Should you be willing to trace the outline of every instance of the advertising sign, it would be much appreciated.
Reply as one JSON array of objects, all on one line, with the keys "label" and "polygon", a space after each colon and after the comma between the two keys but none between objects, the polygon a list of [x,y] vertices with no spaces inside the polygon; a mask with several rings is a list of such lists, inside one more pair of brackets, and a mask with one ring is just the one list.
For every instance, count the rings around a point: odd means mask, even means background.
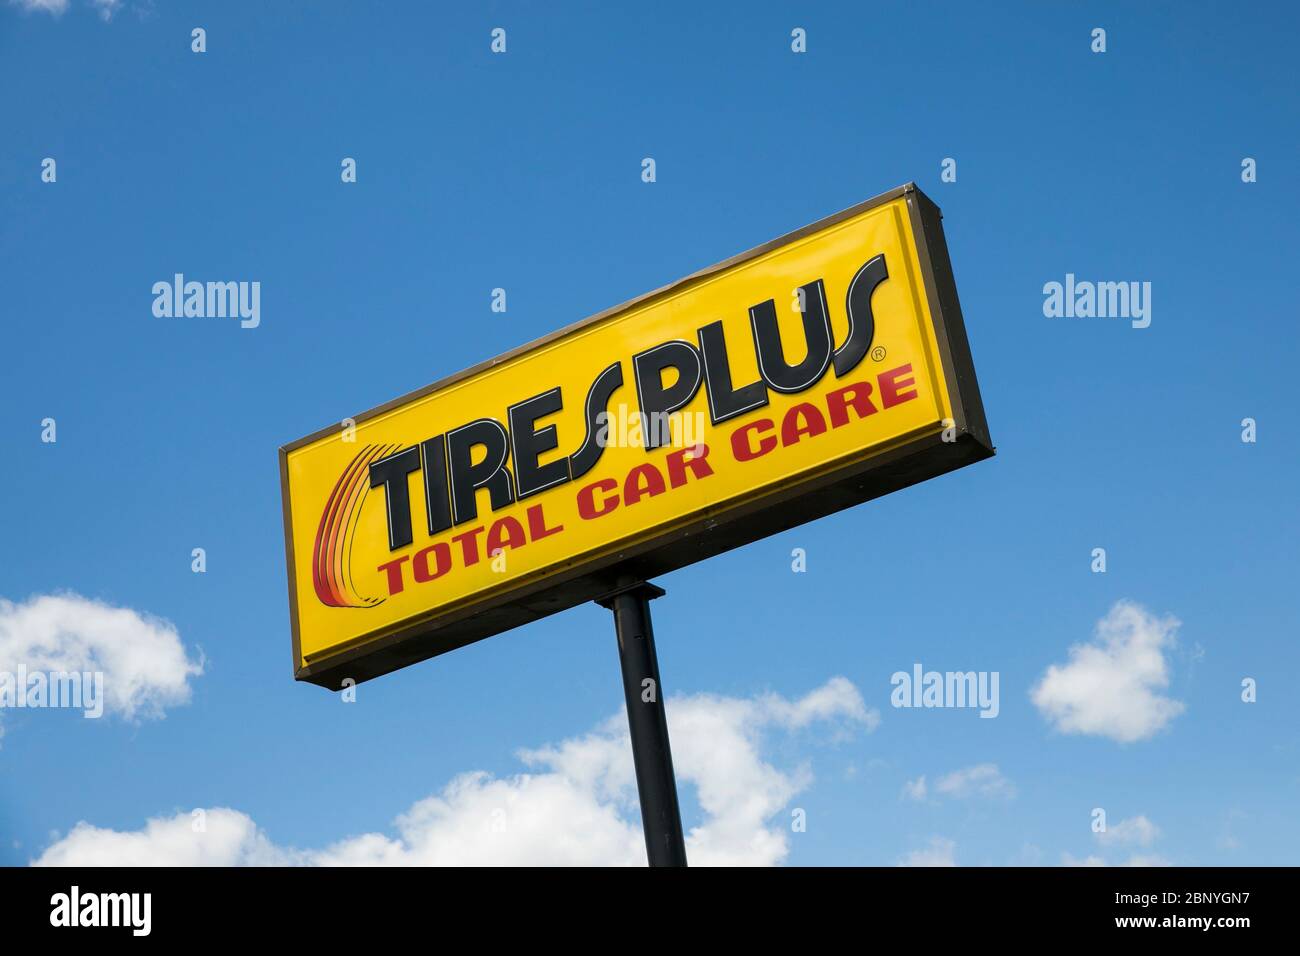
[{"label": "advertising sign", "polygon": [[993,455],[936,206],[909,184],[472,368],[283,447],[280,454],[296,678],[337,689],[346,677],[359,682],[600,596],[627,580],[648,578]]}]

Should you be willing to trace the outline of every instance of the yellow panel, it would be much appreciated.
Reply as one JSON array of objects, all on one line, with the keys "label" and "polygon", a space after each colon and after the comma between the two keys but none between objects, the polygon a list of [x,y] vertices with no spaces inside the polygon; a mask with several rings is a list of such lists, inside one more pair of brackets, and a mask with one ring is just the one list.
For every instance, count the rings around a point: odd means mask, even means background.
[{"label": "yellow panel", "polygon": [[[728,267],[680,284],[452,383],[358,422],[353,436],[338,429],[286,450],[287,518],[295,567],[291,568],[301,667],[455,608],[502,603],[521,585],[623,549],[674,526],[683,525],[908,441],[940,430],[953,413],[906,196],[901,196]],[[585,397],[598,374],[615,361],[622,364],[623,384],[609,400],[612,439],[592,471],[493,512],[487,489],[477,491],[478,518],[430,538],[426,526],[424,468],[407,477],[413,542],[390,552],[385,489],[370,486],[367,462],[486,417],[507,425],[508,407],[559,385],[564,407],[535,425],[557,427],[558,448],[541,456],[542,464],[574,454],[586,437]],[[639,409],[631,357],[671,339],[697,343],[700,327],[722,320],[732,381],[738,387],[760,378],[748,307],[774,299],[786,358],[796,364],[807,352],[795,289],[823,279],[835,345],[849,334],[845,303],[849,283],[865,262],[883,254],[889,273],[870,299],[876,325],[871,353],[841,379],[830,368],[806,391],[787,395],[768,389],[768,404],[715,425],[710,420],[707,382],[675,419],[676,437],[692,449],[616,444]],[[665,491],[627,502],[628,475],[648,463],[664,479]],[[859,382],[871,386],[870,414],[840,402],[839,424],[832,422],[833,393]],[[585,494],[593,506],[617,505],[596,517],[583,517],[578,507]],[[755,449],[764,438],[776,446],[749,461],[736,449]],[[827,428],[812,435],[806,405],[817,409]],[[644,468],[633,479],[654,492],[653,474]],[[675,453],[681,482],[674,488],[667,464]],[[435,578],[439,560],[450,553],[450,567]],[[798,419],[785,424],[794,406],[805,406]],[[708,466],[682,467],[700,456]],[[488,547],[502,549],[494,561]]]}]

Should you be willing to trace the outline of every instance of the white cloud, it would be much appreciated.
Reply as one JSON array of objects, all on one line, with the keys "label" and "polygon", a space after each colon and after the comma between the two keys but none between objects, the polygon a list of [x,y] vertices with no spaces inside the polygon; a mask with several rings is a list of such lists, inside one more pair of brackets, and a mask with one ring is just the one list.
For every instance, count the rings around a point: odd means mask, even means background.
[{"label": "white cloud", "polygon": [[174,817],[151,819],[141,831],[121,832],[96,828],[85,822],[78,823],[69,834],[46,850],[36,864],[48,866],[136,866],[165,864],[178,866],[289,865],[294,859],[274,848],[247,815],[225,808],[214,808],[204,812],[206,833],[195,832],[196,821],[190,812],[179,812]]},{"label": "white cloud", "polygon": [[[1169,861],[1157,855],[1147,854],[1149,855],[1134,855],[1117,865],[1125,867],[1166,867],[1174,865]],[[1069,867],[1106,867],[1110,865],[1107,861],[1097,855],[1091,855],[1084,858],[1076,858],[1065,852],[1062,858],[1062,865]]]},{"label": "white cloud", "polygon": [[[320,851],[276,847],[246,814],[223,808],[208,810],[206,832],[195,832],[189,812],[149,820],[141,831],[119,832],[80,823],[33,862],[38,865],[94,865],[113,861],[138,865],[254,865],[274,863],[321,865],[643,865],[645,852],[625,717],[620,714],[601,723],[590,733],[519,755],[529,771],[503,779],[480,771],[458,775],[441,792],[418,802],[395,822],[396,835],[372,833],[344,838]],[[686,835],[691,865],[772,865],[788,856],[789,820],[781,810],[812,781],[807,766],[784,772],[766,761],[761,750],[772,731],[789,733],[816,727],[826,735],[872,729],[880,720],[849,681],[838,677],[797,701],[769,694],[746,700],[702,694],[669,700],[668,713],[678,783],[695,788],[704,819]]]},{"label": "white cloud", "polygon": [[54,16],[58,16],[65,12],[69,4],[69,0],[10,0],[11,5],[21,6],[26,12],[40,11],[50,13]]},{"label": "white cloud", "polygon": [[[69,0],[9,0],[10,5],[19,6],[26,12],[46,12],[58,17],[65,13],[70,5]],[[109,22],[123,5],[123,0],[88,0],[89,4],[99,15],[102,20]]]},{"label": "white cloud", "polygon": [[1144,847],[1150,846],[1159,835],[1160,831],[1144,814],[1133,818],[1126,819],[1094,834],[1098,841],[1105,846],[1137,845]]},{"label": "white cloud", "polygon": [[1011,865],[1027,866],[1042,866],[1043,852],[1041,848],[1033,843],[1025,842],[1014,859]]},{"label": "white cloud", "polygon": [[174,626],[165,620],[70,594],[37,596],[19,605],[0,598],[0,672],[18,675],[22,667],[28,672],[103,672],[104,710],[130,720],[162,717],[165,708],[189,702],[191,691],[188,678],[202,674],[203,662],[190,660]]},{"label": "white cloud", "polygon": [[986,763],[954,771],[937,779],[931,789],[925,775],[904,784],[902,798],[923,802],[932,791],[935,797],[945,797],[963,799],[977,796],[989,798],[1013,798],[1016,792],[1014,785],[1002,775],[996,764]]},{"label": "white cloud", "polygon": [[915,867],[955,867],[955,841],[940,836],[936,836],[931,838],[927,847],[909,852],[899,861],[898,866]]},{"label": "white cloud", "polygon": [[1152,737],[1185,709],[1182,703],[1158,693],[1168,686],[1170,673],[1164,652],[1174,645],[1179,622],[1173,617],[1157,618],[1135,603],[1121,600],[1097,624],[1095,641],[1070,647],[1068,664],[1050,666],[1030,695],[1035,706],[1060,732],[1097,735],[1128,743]]},{"label": "white cloud", "polygon": [[[1109,849],[1116,849],[1127,846],[1148,847],[1160,836],[1160,829],[1143,815],[1123,820],[1104,831],[1094,831],[1094,836],[1100,844]],[[1135,853],[1126,860],[1115,865],[1130,867],[1151,867],[1172,865],[1169,861],[1159,855],[1148,853]],[[1081,859],[1065,853],[1062,858],[1062,866],[1075,866],[1103,867],[1112,865],[1103,856],[1091,855]]]},{"label": "white cloud", "polygon": [[957,770],[937,780],[934,789],[936,794],[960,799],[975,796],[994,798],[1012,798],[1015,794],[1015,786],[1002,775],[996,764],[986,763]]}]

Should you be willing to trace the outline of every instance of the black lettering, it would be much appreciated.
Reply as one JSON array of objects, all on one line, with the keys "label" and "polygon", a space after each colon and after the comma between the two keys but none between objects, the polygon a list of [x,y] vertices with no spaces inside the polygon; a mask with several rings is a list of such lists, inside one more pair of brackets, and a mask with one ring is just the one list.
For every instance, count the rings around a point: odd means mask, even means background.
[{"label": "black lettering", "polygon": [[[447,452],[454,523],[458,525],[477,518],[476,491],[485,487],[489,489],[492,511],[502,508],[513,502],[513,490],[511,476],[505,465],[509,452],[506,429],[494,419],[479,419],[452,431],[447,434]],[[486,448],[486,456],[478,465],[473,464],[472,450],[477,444]]]},{"label": "black lettering", "polygon": [[[615,390],[623,385],[622,363],[616,362],[601,372],[589,390],[585,403],[586,433],[582,447],[569,459],[569,472],[573,481],[589,472],[596,464],[603,453],[605,446],[598,440],[600,427],[598,420],[601,413],[607,411],[609,400]],[[608,417],[606,417],[606,436],[609,428]]]},{"label": "black lettering", "polygon": [[540,466],[538,461],[541,453],[555,449],[558,445],[556,425],[552,424],[535,430],[535,420],[563,409],[561,389],[556,387],[510,407],[508,413],[511,448],[518,499],[522,499],[532,494],[561,483],[567,482],[570,478],[567,458],[561,458]]},{"label": "black lettering", "polygon": [[449,498],[445,435],[438,435],[424,441],[421,445],[428,530],[430,537],[453,527]]},{"label": "black lettering", "polygon": [[711,420],[715,425],[753,409],[764,406],[768,403],[767,389],[762,379],[738,388],[733,388],[722,321],[717,321],[699,329],[698,335],[703,362]]},{"label": "black lettering", "polygon": [[831,353],[831,331],[823,281],[819,279],[801,287],[805,308],[801,314],[808,355],[797,366],[789,366],[785,360],[778,327],[775,303],[770,299],[751,307],[749,311],[760,370],[763,378],[772,389],[784,393],[796,393],[807,389],[821,378],[829,364]]},{"label": "black lettering", "polygon": [[385,492],[390,551],[404,547],[412,543],[412,533],[407,476],[421,467],[419,447],[413,446],[372,463],[369,467],[371,489],[383,485]]},{"label": "black lettering", "polygon": [[[686,406],[694,397],[701,383],[702,369],[699,352],[691,343],[673,339],[639,354],[633,357],[634,372],[643,425],[644,445],[649,450],[670,443],[671,436],[667,434],[668,415]],[[672,386],[664,387],[662,372],[671,367],[679,374]]]},{"label": "black lettering", "polygon": [[876,256],[863,265],[851,280],[846,298],[846,308],[849,324],[849,333],[843,345],[835,350],[833,358],[836,377],[842,377],[854,369],[868,352],[874,337],[874,317],[871,306],[872,295],[877,286],[888,277],[885,258],[883,254]]}]

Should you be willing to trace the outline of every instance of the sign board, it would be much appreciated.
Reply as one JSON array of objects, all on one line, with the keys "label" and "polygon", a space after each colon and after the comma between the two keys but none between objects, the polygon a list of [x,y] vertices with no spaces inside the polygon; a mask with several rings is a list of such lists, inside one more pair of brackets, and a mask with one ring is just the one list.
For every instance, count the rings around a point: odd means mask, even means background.
[{"label": "sign board", "polygon": [[606,594],[623,583],[657,575],[993,455],[936,205],[909,184],[451,377],[285,446],[280,454],[295,676],[331,688],[368,679]]}]

